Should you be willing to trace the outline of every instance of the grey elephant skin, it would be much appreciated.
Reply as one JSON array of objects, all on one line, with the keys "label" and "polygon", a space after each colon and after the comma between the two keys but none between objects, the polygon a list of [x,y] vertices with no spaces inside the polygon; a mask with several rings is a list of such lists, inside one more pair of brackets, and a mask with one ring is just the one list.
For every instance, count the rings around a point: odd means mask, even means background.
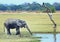
[{"label": "grey elephant skin", "polygon": [[26,28],[27,28],[27,29],[32,36],[32,33],[29,28],[26,22],[26,21],[18,19],[8,19],[4,22],[4,26],[5,26],[7,30],[7,34],[11,35],[10,29],[12,29],[16,28],[16,35],[20,34],[21,36],[20,29],[20,28],[24,28],[22,27]]}]

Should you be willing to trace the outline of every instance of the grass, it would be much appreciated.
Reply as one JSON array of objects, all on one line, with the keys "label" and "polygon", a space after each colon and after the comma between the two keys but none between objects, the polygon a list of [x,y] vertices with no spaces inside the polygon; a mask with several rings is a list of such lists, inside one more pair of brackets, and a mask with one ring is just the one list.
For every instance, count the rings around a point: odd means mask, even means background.
[{"label": "grass", "polygon": [[[26,29],[27,28],[21,28],[21,33],[22,37],[16,36],[15,33],[16,32],[15,29],[11,30],[12,34],[11,36],[6,35],[6,33],[4,33],[4,27],[5,29],[4,24],[5,20],[9,18],[14,18],[21,19],[26,21],[30,29],[33,33],[42,33],[40,32],[44,33],[48,33],[48,32],[52,33],[54,29],[53,28],[53,24],[50,20],[47,14],[45,13],[41,14],[43,13],[39,14],[35,13],[36,14],[31,13],[33,14],[29,13],[25,13],[17,14],[18,13],[14,14],[13,13],[11,14],[0,14],[0,42],[39,42],[39,40],[37,40],[37,39],[32,37]],[[60,21],[59,17],[60,19],[60,14],[56,13],[57,14],[53,14],[53,18],[57,25],[57,27],[56,32],[60,32]]]}]

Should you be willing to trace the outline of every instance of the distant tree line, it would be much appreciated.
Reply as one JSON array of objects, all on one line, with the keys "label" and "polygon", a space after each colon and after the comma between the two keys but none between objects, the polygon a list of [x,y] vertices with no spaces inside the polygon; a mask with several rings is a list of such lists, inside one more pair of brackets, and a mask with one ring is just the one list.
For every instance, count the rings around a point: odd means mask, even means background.
[{"label": "distant tree line", "polygon": [[56,2],[52,5],[54,6],[56,10],[60,10],[60,3],[56,3]]},{"label": "distant tree line", "polygon": [[[42,11],[46,8],[44,8],[38,3],[35,2],[31,3],[25,3],[18,5],[11,4],[11,5],[4,4],[0,4],[0,11]],[[60,10],[60,4],[59,3],[55,3],[52,5],[48,3],[45,3],[47,6],[48,7],[53,11],[51,12],[55,12],[55,10]]]}]

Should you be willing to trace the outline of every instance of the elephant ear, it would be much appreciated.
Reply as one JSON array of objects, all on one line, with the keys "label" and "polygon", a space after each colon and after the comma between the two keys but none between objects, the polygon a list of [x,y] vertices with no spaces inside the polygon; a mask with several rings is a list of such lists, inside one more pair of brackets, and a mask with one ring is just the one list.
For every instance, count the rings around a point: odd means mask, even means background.
[{"label": "elephant ear", "polygon": [[17,26],[21,26],[22,24],[18,21],[16,21]]}]

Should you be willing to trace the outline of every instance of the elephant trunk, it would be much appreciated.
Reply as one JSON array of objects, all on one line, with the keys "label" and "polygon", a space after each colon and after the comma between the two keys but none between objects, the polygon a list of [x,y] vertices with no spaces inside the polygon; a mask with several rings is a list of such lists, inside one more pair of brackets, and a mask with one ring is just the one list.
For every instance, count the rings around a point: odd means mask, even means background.
[{"label": "elephant trunk", "polygon": [[25,25],[25,26],[31,35],[32,35],[32,33],[27,25]]}]

